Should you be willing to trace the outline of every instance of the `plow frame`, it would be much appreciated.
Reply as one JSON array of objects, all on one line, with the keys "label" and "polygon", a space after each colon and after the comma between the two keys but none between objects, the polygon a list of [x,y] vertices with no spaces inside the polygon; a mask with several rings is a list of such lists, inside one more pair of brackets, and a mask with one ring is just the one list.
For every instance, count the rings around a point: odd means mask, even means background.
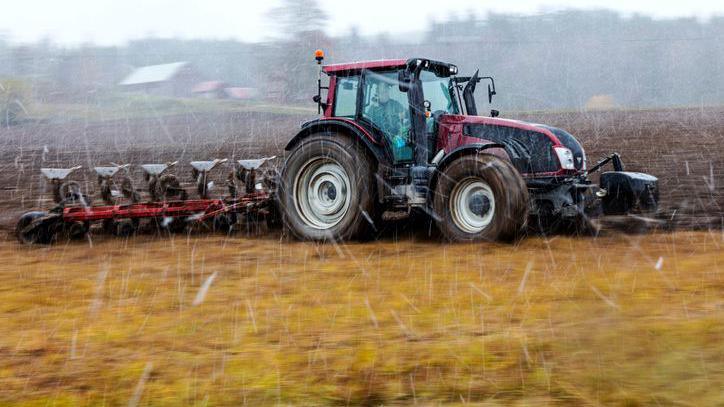
[{"label": "plow frame", "polygon": [[180,201],[171,201],[136,203],[115,205],[93,206],[86,207],[80,206],[62,207],[62,218],[64,222],[88,222],[112,219],[116,220],[123,219],[133,219],[194,217],[194,221],[200,222],[222,213],[246,213],[266,205],[271,201],[271,196],[267,191],[250,193],[240,198],[230,199],[199,199]]}]

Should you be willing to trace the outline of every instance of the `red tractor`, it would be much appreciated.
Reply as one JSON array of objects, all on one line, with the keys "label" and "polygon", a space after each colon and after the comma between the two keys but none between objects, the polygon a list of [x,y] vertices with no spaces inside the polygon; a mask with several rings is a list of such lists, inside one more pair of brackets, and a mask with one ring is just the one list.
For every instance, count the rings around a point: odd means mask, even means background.
[{"label": "red tractor", "polygon": [[[429,214],[445,237],[453,241],[502,240],[514,238],[529,224],[538,226],[545,232],[557,224],[589,225],[589,216],[656,210],[658,199],[657,179],[647,174],[624,172],[620,157],[615,153],[588,169],[584,150],[577,140],[564,130],[545,125],[500,118],[494,109],[489,117],[478,116],[474,92],[480,80],[488,81],[488,102],[496,94],[493,77],[459,76],[456,65],[423,58],[412,58],[327,65],[321,67],[315,99],[323,116],[302,125],[301,130],[286,146],[288,155],[278,183],[277,202],[285,225],[297,238],[318,240],[354,238],[378,229],[380,220],[404,217],[417,210]],[[592,183],[588,175],[611,161],[615,170],[601,174],[600,186]],[[329,77],[328,86],[322,86],[322,72]],[[317,62],[322,65],[323,53],[317,51]],[[322,89],[327,91],[326,100],[322,98]]]}]

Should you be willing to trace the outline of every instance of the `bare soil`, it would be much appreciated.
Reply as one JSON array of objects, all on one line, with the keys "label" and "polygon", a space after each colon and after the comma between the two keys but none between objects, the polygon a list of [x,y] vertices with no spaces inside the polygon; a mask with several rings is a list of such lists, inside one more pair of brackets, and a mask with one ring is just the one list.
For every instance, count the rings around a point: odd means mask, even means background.
[{"label": "bare soil", "polygon": [[[13,224],[19,213],[38,206],[46,205],[47,186],[39,173],[39,167],[59,167],[83,165],[85,170],[73,176],[92,192],[96,184],[91,167],[114,162],[137,164],[178,160],[183,164],[189,161],[226,157],[232,159],[284,154],[283,147],[296,132],[300,124],[313,116],[251,112],[202,113],[90,122],[56,119],[0,129],[0,188],[3,192],[0,196],[0,226],[7,228]],[[724,108],[703,108],[636,111],[549,113],[529,113],[511,116],[524,120],[545,123],[566,129],[578,138],[586,150],[590,165],[611,152],[620,152],[628,170],[648,172],[660,178],[662,216],[678,227],[691,228],[721,227],[723,223],[724,191]],[[177,172],[190,181],[186,166],[181,165]],[[140,168],[134,169],[138,187],[142,186]],[[214,174],[221,182],[226,175],[222,170]]]}]

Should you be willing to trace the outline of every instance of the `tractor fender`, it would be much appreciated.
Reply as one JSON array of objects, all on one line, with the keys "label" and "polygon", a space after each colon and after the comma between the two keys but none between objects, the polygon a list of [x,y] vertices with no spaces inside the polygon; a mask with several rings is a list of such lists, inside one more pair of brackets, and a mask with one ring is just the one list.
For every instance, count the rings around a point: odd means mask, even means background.
[{"label": "tractor fender", "polygon": [[370,133],[353,121],[342,119],[318,119],[304,123],[300,131],[289,141],[285,147],[285,151],[290,151],[306,138],[314,134],[329,132],[336,132],[348,135],[361,141],[365,148],[378,163],[387,163],[388,161],[383,148]]},{"label": "tractor fender", "polygon": [[456,148],[442,158],[442,159],[437,165],[431,176],[430,183],[430,191],[434,191],[439,175],[444,171],[447,166],[458,158],[466,155],[477,154],[486,150],[491,150],[489,153],[509,161],[511,161],[504,145],[499,143],[475,143],[473,144],[467,144]]}]

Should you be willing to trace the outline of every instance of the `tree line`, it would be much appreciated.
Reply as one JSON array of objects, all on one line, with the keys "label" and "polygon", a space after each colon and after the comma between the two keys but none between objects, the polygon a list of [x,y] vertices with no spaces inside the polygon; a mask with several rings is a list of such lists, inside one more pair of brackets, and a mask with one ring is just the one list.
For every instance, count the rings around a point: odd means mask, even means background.
[{"label": "tree line", "polygon": [[434,22],[404,37],[387,34],[364,37],[353,26],[347,35],[332,37],[325,34],[327,17],[314,0],[286,0],[267,15],[273,26],[268,41],[256,43],[233,40],[191,40],[148,38],[113,47],[86,45],[70,48],[58,46],[50,41],[20,45],[10,43],[0,35],[0,77],[24,81],[30,85],[33,99],[52,100],[89,101],[116,90],[118,82],[136,67],[178,61],[189,61],[206,78],[239,86],[260,88],[261,93],[285,103],[298,103],[308,100],[315,93],[317,69],[313,60],[313,49],[324,48],[329,63],[365,59],[427,57],[456,63],[464,75],[478,70],[497,79],[498,95],[494,102],[496,108],[524,110],[579,109],[601,101],[609,107],[638,108],[677,106],[719,105],[724,103],[724,16],[703,21],[691,18],[657,19],[639,15],[627,17],[608,10],[571,10],[527,16],[504,14],[472,15]]}]

